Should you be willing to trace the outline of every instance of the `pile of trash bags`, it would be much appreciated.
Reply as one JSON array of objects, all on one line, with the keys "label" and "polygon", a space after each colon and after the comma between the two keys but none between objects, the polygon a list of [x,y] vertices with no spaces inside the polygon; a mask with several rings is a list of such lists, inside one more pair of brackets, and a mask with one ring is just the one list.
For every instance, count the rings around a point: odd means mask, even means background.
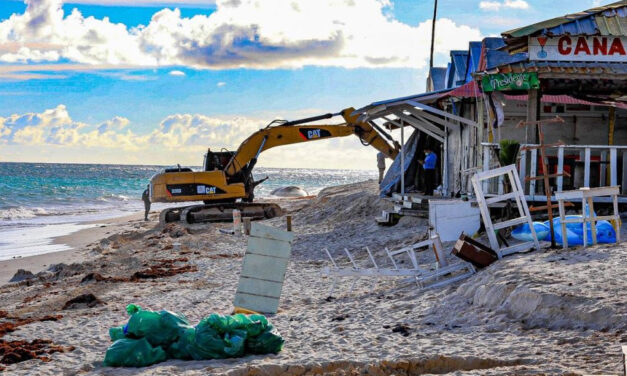
[{"label": "pile of trash bags", "polygon": [[284,340],[267,320],[265,316],[258,314],[247,315],[239,314],[228,316],[213,314],[202,319],[195,327],[191,326],[184,316],[165,310],[157,312],[141,309],[138,305],[130,304],[126,308],[130,318],[127,324],[123,326],[110,328],[109,334],[113,343],[107,350],[104,361],[104,366],[141,367],[152,365],[169,359],[202,360],[238,357],[250,354],[264,354],[281,352]]},{"label": "pile of trash bags", "polygon": [[[605,220],[600,220],[596,222],[597,243],[616,243],[616,234],[615,230],[610,222]],[[569,246],[579,245],[583,245],[583,223],[566,223],[566,237]],[[551,241],[550,228],[549,220],[544,222],[533,222],[534,227],[539,241],[543,240],[547,241]],[[512,237],[518,240],[527,241],[532,241],[531,231],[528,224],[524,224],[515,228],[512,232]],[[560,217],[558,217],[552,220],[553,222],[556,244],[563,244],[563,237],[561,223]],[[591,223],[586,223],[587,239],[587,245],[593,244],[591,228]],[[582,215],[566,215],[565,219],[581,219]]]}]

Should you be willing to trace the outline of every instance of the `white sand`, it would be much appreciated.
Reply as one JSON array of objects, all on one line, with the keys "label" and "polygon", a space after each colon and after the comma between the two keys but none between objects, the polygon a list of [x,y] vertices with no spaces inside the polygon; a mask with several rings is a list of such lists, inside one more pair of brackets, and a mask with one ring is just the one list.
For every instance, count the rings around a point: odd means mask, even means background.
[{"label": "white sand", "polygon": [[[393,248],[425,237],[426,220],[404,218],[398,226],[386,228],[374,225],[374,217],[387,203],[376,198],[374,183],[337,187],[323,192],[316,200],[281,200],[294,216],[294,230],[297,235],[285,284],[279,313],[269,318],[286,340],[284,350],[277,355],[247,357],[239,359],[204,361],[169,361],[146,368],[128,369],[101,368],[101,363],[109,341],[107,328],[126,322],[125,304],[134,303],[153,310],[168,309],[184,313],[192,323],[213,312],[230,313],[247,239],[221,235],[216,229],[227,225],[192,225],[191,233],[175,238],[134,221],[108,240],[78,251],[88,262],[65,271],[66,276],[47,287],[39,283],[0,287],[1,309],[23,316],[61,313],[63,320],[25,325],[3,339],[51,338],[56,344],[76,346],[73,352],[53,354],[51,362],[29,361],[7,367],[7,373],[22,375],[50,374],[159,375],[183,374],[188,375],[225,374],[234,375],[325,374],[448,374],[463,375],[530,374],[620,374],[620,343],[627,343],[627,307],[625,273],[627,247],[608,245],[565,251],[538,251],[507,257],[457,285],[422,291],[412,288],[396,290],[393,282],[381,282],[372,294],[369,281],[359,282],[351,295],[345,294],[350,282],[344,283],[336,300],[326,301],[330,281],[320,278],[320,269],[327,264],[321,247],[358,249],[368,244],[372,249]],[[173,259],[181,257],[190,259],[175,266],[195,265],[198,271],[141,283],[100,281],[80,285],[80,280],[90,271],[106,276],[127,276],[154,263],[153,259]],[[66,300],[89,291],[108,304],[94,308],[60,311]],[[407,337],[392,330],[399,323],[409,328]],[[284,226],[284,218],[266,221],[274,226]],[[169,248],[174,241],[183,244],[180,252]]]}]

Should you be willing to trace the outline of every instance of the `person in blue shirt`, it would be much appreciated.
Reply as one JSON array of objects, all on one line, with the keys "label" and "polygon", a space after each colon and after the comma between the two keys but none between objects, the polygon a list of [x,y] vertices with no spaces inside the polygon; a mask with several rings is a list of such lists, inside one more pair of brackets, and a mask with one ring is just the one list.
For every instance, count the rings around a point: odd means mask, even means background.
[{"label": "person in blue shirt", "polygon": [[437,161],[437,155],[429,148],[424,148],[425,156],[424,161],[418,161],[422,164],[424,172],[425,195],[432,196],[435,188],[435,180],[436,176],[435,172]]}]

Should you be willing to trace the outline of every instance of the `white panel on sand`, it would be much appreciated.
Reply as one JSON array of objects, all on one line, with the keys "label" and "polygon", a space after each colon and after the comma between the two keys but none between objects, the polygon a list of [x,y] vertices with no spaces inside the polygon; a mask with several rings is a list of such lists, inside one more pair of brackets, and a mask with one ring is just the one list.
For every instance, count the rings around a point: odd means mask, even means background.
[{"label": "white panel on sand", "polygon": [[282,287],[291,252],[291,243],[293,239],[293,233],[252,222],[247,251],[244,257],[239,283],[234,302],[235,307],[241,308],[262,313],[277,313]]},{"label": "white panel on sand", "polygon": [[480,229],[480,211],[478,207],[473,207],[469,201],[457,200],[429,200],[429,224],[440,237],[441,241],[453,241],[457,240],[462,232],[471,235],[475,234]]}]

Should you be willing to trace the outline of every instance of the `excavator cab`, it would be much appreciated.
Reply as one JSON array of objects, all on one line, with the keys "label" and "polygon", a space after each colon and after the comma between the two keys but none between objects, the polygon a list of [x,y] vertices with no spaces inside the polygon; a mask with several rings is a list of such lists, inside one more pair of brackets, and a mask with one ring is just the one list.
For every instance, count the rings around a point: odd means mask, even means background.
[{"label": "excavator cab", "polygon": [[233,157],[235,155],[235,151],[228,151],[212,152],[209,148],[207,152],[204,156],[203,171],[212,171],[217,170],[224,171],[226,167],[229,162]]}]

